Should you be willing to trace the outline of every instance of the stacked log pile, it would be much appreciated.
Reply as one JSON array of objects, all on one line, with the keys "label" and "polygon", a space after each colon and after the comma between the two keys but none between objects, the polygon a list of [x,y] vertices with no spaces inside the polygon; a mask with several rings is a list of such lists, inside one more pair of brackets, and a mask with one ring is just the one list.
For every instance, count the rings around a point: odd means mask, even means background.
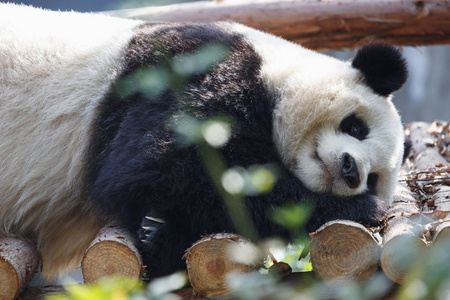
[{"label": "stacked log pile", "polygon": [[[412,150],[403,167],[393,204],[389,209],[384,226],[379,228],[367,228],[360,224],[346,220],[340,220],[329,222],[311,235],[311,260],[314,271],[321,279],[333,281],[348,277],[364,282],[381,267],[385,274],[396,283],[404,283],[409,262],[405,258],[405,249],[414,254],[424,252],[429,246],[450,238],[450,123],[443,122],[423,123],[417,122],[409,124],[405,127],[405,132],[412,142]],[[193,287],[198,296],[217,296],[229,293],[225,276],[231,272],[248,273],[259,267],[262,261],[261,254],[251,242],[233,234],[219,234],[206,237],[193,245],[186,253],[186,258],[189,276]],[[87,283],[95,282],[100,277],[120,274],[137,278],[141,276],[142,262],[129,234],[121,229],[113,227],[109,227],[102,230],[86,252],[83,262],[83,273]],[[26,240],[17,237],[0,239],[0,299],[14,299],[26,286],[36,270],[38,255],[33,245]],[[294,276],[288,266],[281,262],[277,262],[271,270],[288,278]],[[35,287],[32,294],[29,289],[22,295],[36,294]],[[234,249],[239,255],[232,255],[229,249]]]},{"label": "stacked log pile", "polygon": [[[411,153],[404,164],[400,178],[400,184],[403,188],[400,201],[394,202],[387,220],[387,225],[384,231],[384,243],[381,261],[381,265],[387,276],[397,283],[403,283],[408,267],[414,258],[425,252],[426,246],[431,245],[433,241],[441,239],[447,231],[448,223],[447,216],[450,210],[450,142],[449,123],[443,122],[434,122],[430,124],[419,122],[405,126],[406,136],[410,138],[412,145]],[[398,241],[397,246],[391,246],[389,237],[395,231],[394,237]]]},{"label": "stacked log pile", "polygon": [[[99,231],[96,237],[86,251],[82,263],[82,270],[85,283],[95,283],[101,278],[115,275],[138,279],[139,280],[142,273],[142,261],[139,253],[137,249],[134,245],[134,240],[128,232],[124,229],[112,226],[107,226]],[[13,300],[23,291],[19,298],[24,300],[29,299],[42,299],[45,295],[64,290],[60,287],[50,286],[37,288],[35,287],[24,290],[28,285],[34,276],[38,267],[39,255],[33,243],[21,237],[4,237],[0,239],[0,300]]]}]

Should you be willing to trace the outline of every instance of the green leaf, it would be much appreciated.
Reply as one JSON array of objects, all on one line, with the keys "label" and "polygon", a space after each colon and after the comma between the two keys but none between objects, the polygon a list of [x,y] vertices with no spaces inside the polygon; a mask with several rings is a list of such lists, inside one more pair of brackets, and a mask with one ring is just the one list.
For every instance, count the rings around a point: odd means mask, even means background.
[{"label": "green leaf", "polygon": [[270,218],[276,223],[290,230],[294,230],[299,229],[305,225],[311,215],[312,211],[311,206],[304,204],[295,204],[283,207],[279,207],[274,210]]}]

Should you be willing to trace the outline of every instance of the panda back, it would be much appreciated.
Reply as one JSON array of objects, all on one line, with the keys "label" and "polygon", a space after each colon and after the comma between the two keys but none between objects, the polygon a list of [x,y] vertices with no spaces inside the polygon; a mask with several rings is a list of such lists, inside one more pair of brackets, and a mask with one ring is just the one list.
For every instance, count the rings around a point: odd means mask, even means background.
[{"label": "panda back", "polygon": [[[120,72],[122,54],[133,33],[133,29],[139,22],[102,16],[69,12],[52,12],[19,5],[0,4],[0,209],[0,235],[21,234],[35,237],[44,259],[53,251],[51,261],[55,268],[49,265],[45,268],[47,273],[55,272],[62,265],[76,265],[79,257],[98,225],[88,204],[83,203],[83,174],[86,167],[83,162],[89,139],[92,122],[99,102]],[[59,244],[58,249],[49,249],[52,243]],[[64,235],[71,237],[70,245]],[[73,260],[68,263],[67,258]]]}]

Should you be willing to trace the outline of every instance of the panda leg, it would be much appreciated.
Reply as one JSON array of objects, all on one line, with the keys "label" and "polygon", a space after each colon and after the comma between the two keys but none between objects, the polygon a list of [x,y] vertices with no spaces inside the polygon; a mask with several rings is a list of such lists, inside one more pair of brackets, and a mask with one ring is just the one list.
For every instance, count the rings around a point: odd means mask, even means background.
[{"label": "panda leg", "polygon": [[357,195],[348,198],[326,195],[311,194],[309,201],[313,201],[312,205],[315,209],[310,219],[307,224],[306,228],[308,232],[314,232],[322,225],[329,221],[340,219],[344,219],[362,223],[363,224],[373,226],[378,226],[382,223],[386,213],[386,204],[375,196],[367,194]]},{"label": "panda leg", "polygon": [[192,238],[187,226],[180,218],[168,220],[163,223],[154,222],[149,226],[149,222],[144,222],[143,230],[139,234],[141,238],[140,249],[146,269],[146,276],[152,278],[164,276],[186,268],[183,258],[185,251],[192,243]]}]

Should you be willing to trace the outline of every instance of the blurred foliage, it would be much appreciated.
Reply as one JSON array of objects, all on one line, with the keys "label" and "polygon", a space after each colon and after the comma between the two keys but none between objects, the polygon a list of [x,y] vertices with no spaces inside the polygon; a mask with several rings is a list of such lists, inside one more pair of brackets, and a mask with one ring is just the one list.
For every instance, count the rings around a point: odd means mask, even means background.
[{"label": "blurred foliage", "polygon": [[113,88],[114,94],[120,96],[123,100],[134,94],[139,93],[144,94],[148,100],[154,99],[167,90],[177,91],[186,87],[189,79],[194,75],[206,72],[218,63],[224,60],[228,51],[228,46],[218,43],[210,43],[190,54],[186,54],[175,57],[166,49],[163,44],[155,46],[161,54],[158,58],[158,65],[142,67],[128,74],[116,82]]},{"label": "blurred foliage", "polygon": [[67,284],[65,287],[66,293],[64,294],[57,294],[48,296],[46,299],[51,300],[86,300],[90,299],[103,300],[107,300],[111,299],[118,300],[133,299],[133,296],[142,293],[143,289],[143,285],[137,281],[124,278],[107,278],[109,279],[102,280],[98,283],[94,285]]},{"label": "blurred foliage", "polygon": [[46,297],[47,300],[143,300],[147,299],[158,300],[180,299],[172,292],[183,287],[187,284],[187,275],[183,272],[179,272],[162,278],[155,279],[146,286],[141,282],[127,278],[117,277],[106,278],[93,285],[89,285],[69,284],[65,286],[66,293],[62,294],[57,294]]},{"label": "blurred foliage", "polygon": [[312,206],[305,204],[289,204],[291,205],[276,208],[272,213],[271,217],[273,221],[286,228],[292,231],[298,230],[298,229],[303,227],[309,219],[311,215],[312,211]]},{"label": "blurred foliage", "polygon": [[[302,240],[301,242],[297,242],[287,245],[281,241],[276,242],[276,240],[269,240],[264,243],[261,247],[269,251],[276,261],[281,261],[289,264],[292,269],[292,272],[301,272],[312,271],[312,266],[310,260],[309,254],[302,258],[300,258],[304,250],[307,243]],[[261,269],[260,272],[262,274],[268,274],[267,270],[275,263],[269,255],[265,261],[264,268],[266,269]],[[269,242],[269,245],[265,244]]]}]

